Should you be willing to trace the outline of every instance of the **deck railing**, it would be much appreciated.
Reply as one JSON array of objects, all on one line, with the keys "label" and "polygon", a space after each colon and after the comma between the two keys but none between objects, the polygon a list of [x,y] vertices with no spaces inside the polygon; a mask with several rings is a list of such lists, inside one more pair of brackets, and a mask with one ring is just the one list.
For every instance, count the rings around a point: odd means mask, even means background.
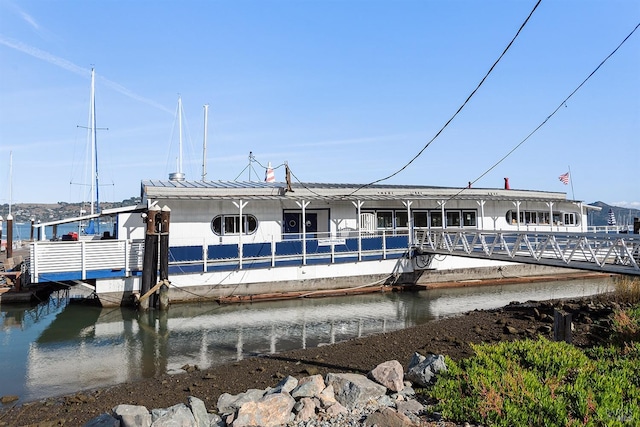
[{"label": "deck railing", "polygon": [[[337,237],[328,233],[315,233],[311,235],[283,235],[281,241],[274,238],[269,242],[216,244],[205,241],[200,245],[186,244],[178,239],[170,240],[169,257],[169,273],[174,274],[288,266],[299,266],[401,258],[409,252],[409,233],[405,231],[383,231],[372,233],[351,233],[346,237]],[[137,276],[141,275],[144,253],[144,242],[140,240],[93,240],[89,241],[37,241],[30,244],[30,275],[32,283],[81,280]]]}]

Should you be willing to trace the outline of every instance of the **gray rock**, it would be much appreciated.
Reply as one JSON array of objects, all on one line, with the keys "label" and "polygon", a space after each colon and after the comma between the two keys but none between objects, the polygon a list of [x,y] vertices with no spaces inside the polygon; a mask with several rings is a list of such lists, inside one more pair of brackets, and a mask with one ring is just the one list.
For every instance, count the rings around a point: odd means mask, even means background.
[{"label": "gray rock", "polygon": [[321,375],[318,374],[302,378],[299,382],[297,386],[292,390],[291,395],[293,398],[308,397],[313,397],[320,394],[324,390],[326,386],[323,379]]},{"label": "gray rock", "polygon": [[332,385],[328,385],[318,396],[318,398],[320,401],[320,406],[324,408],[326,408],[336,403],[335,395],[334,390]]},{"label": "gray rock", "polygon": [[152,419],[150,414],[146,407],[142,406],[122,404],[113,408],[113,412],[116,418],[120,420],[122,427],[150,427]]},{"label": "gray rock", "polygon": [[517,334],[518,332],[518,330],[514,327],[509,325],[505,325],[504,329],[504,333],[511,334]]},{"label": "gray rock", "polygon": [[360,404],[365,404],[372,400],[376,400],[386,394],[387,388],[370,380],[363,375],[346,373],[340,374],[329,373],[326,377],[326,381],[327,385],[332,385],[335,393],[336,400],[344,406],[348,408],[352,408]]},{"label": "gray rock", "polygon": [[295,421],[305,421],[309,420],[315,416],[316,405],[313,399],[307,397],[303,397],[296,405],[300,404],[296,414]]},{"label": "gray rock", "polygon": [[280,381],[275,387],[267,392],[268,394],[285,392],[289,393],[298,386],[299,383],[296,377],[291,376],[287,376]]},{"label": "gray rock", "polygon": [[224,393],[220,395],[217,402],[217,406],[219,413],[225,414],[229,414],[234,412],[238,409],[245,403],[250,402],[254,402],[260,399],[264,396],[265,392],[264,390],[250,389],[245,392],[234,395],[228,393]]},{"label": "gray rock", "polygon": [[394,407],[395,409],[396,403],[389,395],[388,395],[383,395],[377,400],[377,404],[381,407]]},{"label": "gray rock", "polygon": [[424,406],[414,399],[410,399],[405,401],[397,402],[396,407],[398,412],[406,415],[413,414],[417,415],[424,410]]},{"label": "gray rock", "polygon": [[154,420],[151,426],[154,427],[194,427],[198,425],[190,409],[185,404],[181,403],[168,408],[164,414]]},{"label": "gray rock", "polygon": [[204,402],[200,399],[193,396],[189,396],[187,400],[192,413],[194,418],[196,422],[196,427],[209,427],[210,423],[209,416]]},{"label": "gray rock", "polygon": [[90,420],[82,426],[85,427],[120,427],[121,424],[119,420],[110,415],[111,414],[104,413]]},{"label": "gray rock", "polygon": [[437,373],[447,370],[443,355],[430,354],[427,358],[417,353],[414,353],[406,373],[406,378],[419,385],[425,387],[427,387],[432,384],[435,380]]},{"label": "gray rock", "polygon": [[227,425],[225,421],[218,415],[216,414],[208,414],[209,416],[209,427],[226,427]]},{"label": "gray rock", "polygon": [[279,426],[286,423],[290,420],[291,411],[296,401],[287,393],[279,393],[277,394],[270,394],[257,401],[246,402],[241,406],[233,423],[233,427],[251,427],[255,426],[266,427],[272,427]]},{"label": "gray rock", "polygon": [[404,375],[402,365],[396,360],[391,360],[380,364],[370,371],[368,377],[389,389],[396,392],[402,390],[404,387],[403,379]]},{"label": "gray rock", "polygon": [[374,412],[367,417],[364,422],[365,427],[379,426],[392,427],[415,427],[415,424],[406,416],[398,413],[390,408],[383,408],[382,410]]},{"label": "gray rock", "polygon": [[336,402],[336,403],[327,408],[325,411],[326,414],[333,417],[343,414],[347,414],[348,410],[343,405],[338,402]]}]

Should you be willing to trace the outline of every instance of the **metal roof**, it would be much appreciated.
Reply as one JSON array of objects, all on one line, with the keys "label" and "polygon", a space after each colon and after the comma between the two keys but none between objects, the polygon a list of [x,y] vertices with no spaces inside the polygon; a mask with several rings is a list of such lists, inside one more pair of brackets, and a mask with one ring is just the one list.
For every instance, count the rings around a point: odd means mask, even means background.
[{"label": "metal roof", "polygon": [[246,181],[192,181],[146,180],[141,182],[143,195],[148,199],[207,200],[287,200],[362,201],[419,200],[485,200],[508,201],[518,200],[535,202],[567,201],[565,193],[528,190],[510,190],[490,188],[464,188],[411,185],[379,185],[316,183],[292,183],[292,191],[288,191],[285,183],[250,182]]}]

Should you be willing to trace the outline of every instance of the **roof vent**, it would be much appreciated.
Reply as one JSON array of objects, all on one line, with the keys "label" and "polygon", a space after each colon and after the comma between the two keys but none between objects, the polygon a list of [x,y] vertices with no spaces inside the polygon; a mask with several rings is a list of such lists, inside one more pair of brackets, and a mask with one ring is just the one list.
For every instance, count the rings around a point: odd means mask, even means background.
[{"label": "roof vent", "polygon": [[175,172],[169,174],[169,180],[172,181],[184,181],[185,179],[185,174],[181,172]]}]

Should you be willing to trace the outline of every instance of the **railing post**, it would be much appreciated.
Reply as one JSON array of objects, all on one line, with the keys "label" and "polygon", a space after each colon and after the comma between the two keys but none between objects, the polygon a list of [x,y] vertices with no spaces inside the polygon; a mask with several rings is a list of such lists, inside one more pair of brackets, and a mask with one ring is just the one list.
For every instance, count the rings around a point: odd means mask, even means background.
[{"label": "railing post", "polygon": [[207,243],[206,238],[203,238],[202,249],[203,268],[203,272],[207,273],[208,269],[208,247]]},{"label": "railing post", "polygon": [[275,242],[275,237],[273,234],[271,237],[271,267],[275,267],[276,245]]},{"label": "railing post", "polygon": [[125,277],[129,277],[130,275],[130,261],[131,245],[130,240],[125,240],[124,243],[124,265]]},{"label": "railing post", "polygon": [[81,276],[82,280],[86,280],[86,242],[84,241],[80,241],[81,251]]},{"label": "railing post", "polygon": [[383,230],[382,235],[382,245],[383,259],[386,259],[386,230]]}]

